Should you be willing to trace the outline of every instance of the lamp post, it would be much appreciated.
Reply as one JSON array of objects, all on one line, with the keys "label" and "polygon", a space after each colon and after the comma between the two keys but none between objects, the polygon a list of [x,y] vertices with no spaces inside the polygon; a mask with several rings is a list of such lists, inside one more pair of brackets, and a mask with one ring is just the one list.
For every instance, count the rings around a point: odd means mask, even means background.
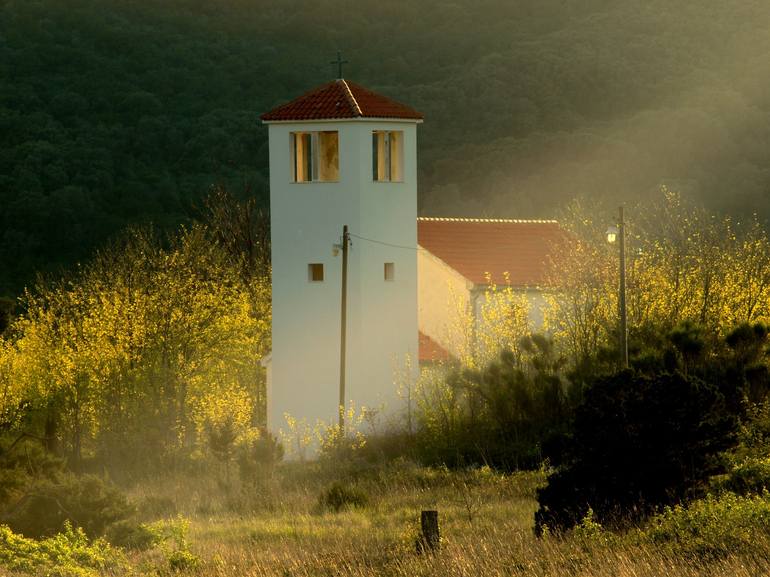
[{"label": "lamp post", "polygon": [[608,228],[606,233],[607,241],[613,245],[618,240],[619,250],[619,267],[620,271],[619,292],[619,315],[620,365],[622,369],[628,368],[629,364],[628,359],[628,346],[626,292],[625,233],[624,212],[624,206],[619,206],[619,219],[618,226],[612,226]]}]

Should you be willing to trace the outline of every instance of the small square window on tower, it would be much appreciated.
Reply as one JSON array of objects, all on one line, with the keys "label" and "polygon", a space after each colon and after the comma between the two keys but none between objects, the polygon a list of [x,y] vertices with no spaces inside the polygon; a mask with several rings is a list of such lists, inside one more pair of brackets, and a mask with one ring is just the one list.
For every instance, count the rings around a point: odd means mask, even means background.
[{"label": "small square window on tower", "polygon": [[395,281],[395,266],[393,262],[385,262],[384,265],[384,281]]},{"label": "small square window on tower", "polygon": [[372,136],[372,159],[373,181],[396,182],[403,181],[403,131],[373,131]]},{"label": "small square window on tower", "polygon": [[308,266],[308,280],[311,282],[320,282],[324,280],[324,265],[321,263],[309,263]]}]

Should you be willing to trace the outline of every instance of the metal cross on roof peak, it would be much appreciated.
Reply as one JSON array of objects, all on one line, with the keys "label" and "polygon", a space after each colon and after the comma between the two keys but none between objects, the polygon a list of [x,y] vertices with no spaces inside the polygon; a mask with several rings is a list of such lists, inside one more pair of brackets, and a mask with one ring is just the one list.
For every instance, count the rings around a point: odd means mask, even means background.
[{"label": "metal cross on roof peak", "polygon": [[342,65],[350,62],[346,60],[342,60],[341,52],[337,50],[337,58],[335,61],[331,61],[330,64],[337,65],[337,79],[343,79],[342,69]]}]

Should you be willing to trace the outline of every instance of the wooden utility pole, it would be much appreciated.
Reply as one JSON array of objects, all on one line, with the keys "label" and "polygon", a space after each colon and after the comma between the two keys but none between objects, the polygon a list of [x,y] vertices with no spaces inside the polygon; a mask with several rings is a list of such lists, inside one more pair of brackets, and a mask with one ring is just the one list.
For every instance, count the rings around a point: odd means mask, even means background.
[{"label": "wooden utility pole", "polygon": [[626,258],[625,239],[626,235],[625,231],[624,212],[623,206],[619,206],[619,240],[620,262],[619,310],[619,324],[621,352],[620,356],[621,368],[625,369],[629,367],[628,346],[627,312],[626,301]]},{"label": "wooden utility pole", "polygon": [[339,414],[339,427],[344,437],[345,434],[345,405],[346,407],[345,394],[346,360],[346,329],[347,287],[348,259],[349,234],[348,229],[348,225],[344,225],[342,239],[342,276],[341,299],[341,322],[340,345],[340,369],[339,402],[338,408]]}]

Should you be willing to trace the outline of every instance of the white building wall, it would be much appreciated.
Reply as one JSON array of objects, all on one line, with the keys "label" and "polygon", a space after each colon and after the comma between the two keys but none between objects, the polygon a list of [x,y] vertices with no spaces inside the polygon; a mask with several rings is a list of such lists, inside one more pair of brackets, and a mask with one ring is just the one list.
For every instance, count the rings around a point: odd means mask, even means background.
[{"label": "white building wall", "polygon": [[[430,337],[456,358],[461,358],[472,351],[474,334],[484,331],[482,310],[486,303],[487,297],[484,285],[476,286],[464,276],[427,250],[421,249],[418,255],[418,308],[419,330]],[[545,302],[542,291],[535,289],[517,289],[517,293],[525,295],[528,307],[528,321],[530,329],[535,332],[542,331],[544,327],[543,310]]]},{"label": "white building wall", "polygon": [[463,316],[471,311],[471,291],[474,284],[427,250],[421,249],[418,254],[418,314],[420,331],[429,336],[451,354],[459,359],[467,350],[467,338],[471,335],[466,335],[461,328]]},{"label": "white building wall", "polygon": [[[385,409],[386,414],[392,414],[400,408],[396,384],[394,380],[396,369],[404,366],[406,356],[411,357],[416,371],[418,348],[417,288],[417,159],[416,123],[366,122],[357,126],[358,147],[366,157],[360,164],[360,223],[358,231],[351,229],[351,233],[370,240],[352,237],[359,260],[362,304],[361,315],[363,346],[360,352],[358,380],[350,382],[350,398],[371,408]],[[372,130],[403,131],[403,182],[377,182],[372,179]],[[395,276],[393,281],[384,281],[384,265],[387,261],[394,263]]]},{"label": "white building wall", "polygon": [[[348,264],[347,352],[346,397],[357,406],[374,407],[386,402],[392,409],[396,403],[393,369],[394,359],[417,354],[417,308],[416,249],[399,249],[357,238],[362,237],[390,244],[416,248],[416,124],[357,120],[334,122],[269,123],[273,296],[273,347],[270,371],[269,422],[274,433],[287,432],[284,415],[288,414],[312,427],[319,421],[336,423],[339,385],[341,270],[342,256],[332,257],[332,244],[340,242],[343,225],[348,224],[352,242]],[[295,183],[291,181],[290,132],[336,129],[339,133],[339,182]],[[371,130],[404,130],[404,183],[377,183],[372,181]],[[308,281],[308,263],[324,263],[324,282]],[[396,263],[396,281],[386,282],[383,278],[384,261]]]}]

